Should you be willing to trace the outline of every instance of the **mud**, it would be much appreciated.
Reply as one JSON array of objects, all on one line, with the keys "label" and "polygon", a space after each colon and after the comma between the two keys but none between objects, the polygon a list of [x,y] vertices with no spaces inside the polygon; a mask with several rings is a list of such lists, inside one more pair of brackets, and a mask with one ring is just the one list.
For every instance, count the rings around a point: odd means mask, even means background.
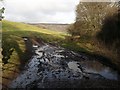
[{"label": "mud", "polygon": [[[90,60],[85,56],[79,54],[72,51],[65,50],[64,48],[58,47],[53,46],[48,44],[45,44],[40,46],[34,45],[33,46],[35,54],[33,55],[31,59],[25,67],[25,70],[15,79],[12,82],[9,86],[11,88],[67,88],[86,87],[111,87],[111,84],[113,84],[112,88],[113,87],[117,87],[119,86],[117,82],[119,81],[118,79],[118,75],[117,71],[116,71],[111,68],[104,65],[98,61],[96,60]],[[104,83],[108,82],[110,81],[114,82],[109,85],[103,84]]]}]

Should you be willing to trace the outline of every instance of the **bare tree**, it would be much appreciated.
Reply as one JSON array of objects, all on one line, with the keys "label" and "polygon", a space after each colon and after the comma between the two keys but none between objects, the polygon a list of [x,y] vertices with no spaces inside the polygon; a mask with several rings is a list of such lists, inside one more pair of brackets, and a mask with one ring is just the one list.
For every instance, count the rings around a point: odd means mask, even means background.
[{"label": "bare tree", "polygon": [[71,34],[83,36],[86,35],[94,36],[96,33],[96,32],[100,30],[102,25],[102,22],[106,16],[107,17],[109,15],[111,15],[115,13],[113,12],[117,12],[117,5],[116,3],[106,2],[81,2],[77,5],[76,14],[76,22],[72,25],[74,25],[74,30],[70,30],[75,33],[73,33]]}]

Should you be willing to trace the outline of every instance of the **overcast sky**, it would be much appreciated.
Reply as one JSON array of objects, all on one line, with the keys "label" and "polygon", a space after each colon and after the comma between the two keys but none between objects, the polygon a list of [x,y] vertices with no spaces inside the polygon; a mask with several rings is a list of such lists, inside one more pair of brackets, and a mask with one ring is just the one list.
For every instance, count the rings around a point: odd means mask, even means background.
[{"label": "overcast sky", "polygon": [[24,22],[34,22],[39,23],[37,22],[50,23],[70,23],[74,22],[75,18],[75,12],[76,6],[79,2],[79,0],[5,0],[4,5],[6,9],[5,12],[5,19],[13,21]]}]

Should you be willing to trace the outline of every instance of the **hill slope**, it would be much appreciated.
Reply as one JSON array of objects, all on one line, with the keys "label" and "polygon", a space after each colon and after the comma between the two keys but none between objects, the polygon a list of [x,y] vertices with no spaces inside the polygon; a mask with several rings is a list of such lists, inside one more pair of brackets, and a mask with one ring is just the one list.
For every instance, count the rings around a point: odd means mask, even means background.
[{"label": "hill slope", "polygon": [[[80,41],[74,42],[74,37],[72,40],[68,37],[69,35],[63,32],[57,32],[45,29],[40,28],[35,26],[22,23],[13,22],[7,21],[3,21],[3,27],[2,25],[3,30],[2,31],[2,46],[3,52],[2,50],[3,58],[3,84],[7,85],[10,81],[16,77],[19,72],[20,68],[23,67],[26,62],[30,59],[32,55],[26,53],[26,47],[23,36],[24,37],[28,37],[34,41],[36,41],[37,38],[40,39],[45,42],[58,44],[68,49],[80,52],[86,52],[87,55],[90,56],[99,58],[101,58],[101,62],[102,61],[111,65],[113,66],[111,67],[115,67],[111,63],[111,61],[104,61],[106,60],[101,57],[101,55],[104,56],[105,56],[104,53],[102,53],[103,48],[100,48],[98,47],[88,39],[81,38]],[[98,55],[96,56],[95,54],[99,54],[100,56],[98,57]],[[113,64],[114,62],[115,61],[112,61]],[[110,55],[109,53],[108,55]]]},{"label": "hill slope", "polygon": [[66,35],[67,35],[67,34],[60,32],[56,32],[45,29],[39,28],[35,26],[30,25],[22,23],[8,21],[4,20],[6,21],[2,21],[2,26],[3,24],[2,29],[3,29],[2,32],[2,46],[3,52],[2,50],[3,60],[3,84],[7,85],[10,81],[16,77],[19,72],[20,69],[19,68],[23,67],[23,63],[24,65],[30,58],[28,53],[26,53],[26,48],[25,43],[23,37],[30,37],[28,38],[35,40],[33,39],[40,38],[44,40],[42,41],[49,42],[59,42],[64,40]]},{"label": "hill slope", "polygon": [[61,24],[47,23],[30,23],[28,24],[32,25],[45,29],[47,29],[55,31],[63,32],[67,33],[67,29],[69,26],[69,24]]}]

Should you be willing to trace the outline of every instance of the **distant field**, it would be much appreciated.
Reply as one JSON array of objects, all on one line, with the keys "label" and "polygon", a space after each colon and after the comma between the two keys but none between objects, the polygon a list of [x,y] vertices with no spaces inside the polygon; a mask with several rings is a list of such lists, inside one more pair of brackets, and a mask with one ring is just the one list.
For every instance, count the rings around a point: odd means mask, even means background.
[{"label": "distant field", "polygon": [[46,29],[52,30],[55,31],[63,32],[67,33],[67,29],[69,25],[70,24],[61,24],[47,23],[29,23],[30,25],[34,25],[41,28]]}]

